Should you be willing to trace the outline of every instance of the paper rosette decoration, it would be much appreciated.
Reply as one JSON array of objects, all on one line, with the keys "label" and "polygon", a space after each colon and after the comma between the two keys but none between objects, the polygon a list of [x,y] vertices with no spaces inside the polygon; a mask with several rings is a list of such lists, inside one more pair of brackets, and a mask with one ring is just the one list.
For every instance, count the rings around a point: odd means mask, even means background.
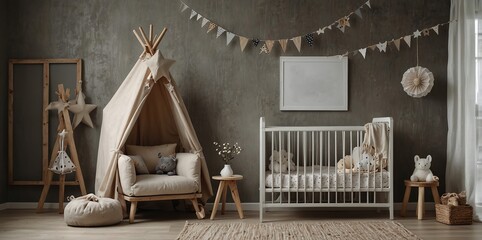
[{"label": "paper rosette decoration", "polygon": [[434,77],[432,73],[428,69],[423,67],[417,66],[418,67],[413,67],[407,70],[403,75],[401,83],[405,92],[410,96],[419,98],[427,95],[431,90],[434,84]]}]

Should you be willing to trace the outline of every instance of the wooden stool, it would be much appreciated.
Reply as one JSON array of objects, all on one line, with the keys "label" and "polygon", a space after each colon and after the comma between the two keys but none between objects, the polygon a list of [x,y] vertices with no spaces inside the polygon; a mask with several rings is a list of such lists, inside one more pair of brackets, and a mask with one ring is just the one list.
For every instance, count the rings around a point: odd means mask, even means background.
[{"label": "wooden stool", "polygon": [[405,187],[406,185],[405,192],[402,207],[400,214],[403,218],[406,214],[406,209],[407,205],[410,195],[411,191],[411,187],[418,187],[418,195],[417,212],[417,216],[419,220],[423,219],[424,211],[424,192],[425,187],[429,187],[431,188],[433,197],[436,204],[440,204],[440,199],[437,187],[439,186],[439,182],[438,181],[430,182],[413,182],[409,180],[405,180]]},{"label": "wooden stool", "polygon": [[222,205],[221,214],[224,214],[226,201],[227,189],[229,185],[229,189],[230,187],[232,197],[234,201],[240,218],[243,220],[244,216],[238,191],[236,181],[243,179],[243,175],[232,175],[234,176],[227,177],[217,176],[213,176],[212,179],[221,181],[220,182],[215,200],[213,207],[212,212],[210,219],[213,220],[216,214],[218,205],[222,196]]}]

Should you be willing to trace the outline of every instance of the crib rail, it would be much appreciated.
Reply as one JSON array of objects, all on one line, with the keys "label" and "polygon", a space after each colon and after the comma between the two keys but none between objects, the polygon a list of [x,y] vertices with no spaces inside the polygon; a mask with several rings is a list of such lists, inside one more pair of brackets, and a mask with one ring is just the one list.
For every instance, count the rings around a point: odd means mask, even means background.
[{"label": "crib rail", "polygon": [[[388,124],[389,130],[389,151],[385,167],[382,160],[376,161],[364,161],[369,164],[355,167],[348,164],[346,168],[339,166],[344,158],[348,160],[355,157],[362,159],[361,149],[365,132],[363,126],[318,126],[300,127],[274,126],[266,127],[264,118],[260,118],[260,220],[262,221],[266,206],[279,208],[286,207],[388,207],[390,211],[390,218],[393,219],[393,165],[393,134],[392,129],[394,121],[390,118],[375,118],[372,122],[383,122]],[[288,164],[274,164],[269,158],[285,159],[280,162]]]}]

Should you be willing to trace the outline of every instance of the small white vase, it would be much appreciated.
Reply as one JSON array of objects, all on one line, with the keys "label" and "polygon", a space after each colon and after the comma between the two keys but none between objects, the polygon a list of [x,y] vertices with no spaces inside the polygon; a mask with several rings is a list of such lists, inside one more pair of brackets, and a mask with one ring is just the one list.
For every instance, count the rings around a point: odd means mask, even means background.
[{"label": "small white vase", "polygon": [[223,169],[221,170],[220,175],[223,177],[229,177],[233,175],[233,171],[230,165],[229,164],[225,164]]}]

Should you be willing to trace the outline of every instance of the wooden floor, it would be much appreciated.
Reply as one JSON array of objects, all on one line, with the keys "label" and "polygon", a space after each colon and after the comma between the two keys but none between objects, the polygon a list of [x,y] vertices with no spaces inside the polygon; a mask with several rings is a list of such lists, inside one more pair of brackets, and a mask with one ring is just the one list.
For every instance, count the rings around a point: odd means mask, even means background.
[{"label": "wooden floor", "polygon": [[[63,216],[52,210],[48,210],[38,215],[34,210],[2,210],[0,214],[0,239],[4,240],[11,239],[60,239],[64,240],[75,239],[89,240],[100,239],[114,239],[118,240],[127,239],[175,239],[181,231],[186,221],[197,221],[210,222],[208,218],[201,220],[196,220],[194,213],[181,211],[177,212],[172,211],[166,212],[155,210],[139,210],[135,224],[130,224],[125,219],[121,224],[107,227],[88,228],[68,227],[63,220]],[[476,223],[472,225],[456,226],[449,226],[435,221],[433,212],[428,212],[426,220],[418,221],[414,213],[406,218],[397,217],[396,221],[400,222],[408,229],[423,239],[435,239],[439,240],[450,239],[482,239],[482,223]],[[370,211],[288,211],[267,212],[266,222],[307,221],[352,219],[368,220],[387,219],[387,213]],[[258,223],[258,211],[245,211],[245,220],[240,220],[236,212],[228,212],[224,215],[217,214],[215,222],[236,222],[240,221]]]}]

